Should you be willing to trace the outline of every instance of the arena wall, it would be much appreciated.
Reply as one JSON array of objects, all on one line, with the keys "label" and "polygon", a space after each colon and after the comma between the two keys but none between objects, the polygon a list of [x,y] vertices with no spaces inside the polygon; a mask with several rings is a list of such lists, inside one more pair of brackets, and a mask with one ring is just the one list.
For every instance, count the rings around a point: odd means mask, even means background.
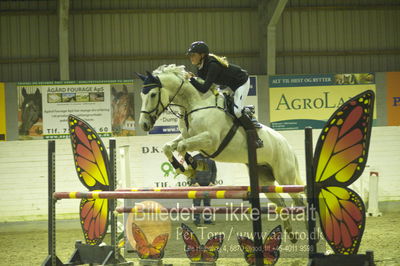
[{"label": "arena wall", "polygon": [[[2,199],[0,203],[0,221],[34,220],[47,219],[47,140],[33,140],[31,141],[18,141],[0,142],[0,166],[1,180],[0,193]],[[379,171],[379,199],[381,205],[385,202],[400,201],[398,190],[400,183],[399,175],[400,171],[400,156],[399,152],[400,146],[400,127],[373,127],[368,164],[361,179],[364,189],[361,193],[366,201],[368,194],[368,178],[370,171]],[[117,146],[121,149],[129,149],[130,162],[127,169],[122,164],[123,158],[118,159],[119,186],[126,186],[125,174],[130,173],[131,185],[141,186],[148,183],[149,173],[160,166],[164,159],[161,153],[143,153],[144,147],[153,148],[160,151],[161,145],[175,136],[169,135],[151,136],[121,137],[117,138]],[[72,154],[69,140],[56,140],[56,191],[86,191],[78,179],[74,167]],[[223,163],[217,163],[220,179],[226,180],[224,184],[229,185],[248,185],[247,170],[243,165],[234,165]],[[305,177],[304,147],[304,131],[281,131],[294,148],[298,156],[302,176]],[[75,200],[57,201],[57,211],[59,218],[77,218],[79,201]],[[320,130],[314,130],[314,146],[318,137]],[[352,187],[359,192],[361,180]],[[103,140],[108,147],[108,139]],[[164,180],[160,174],[160,180]]]}]

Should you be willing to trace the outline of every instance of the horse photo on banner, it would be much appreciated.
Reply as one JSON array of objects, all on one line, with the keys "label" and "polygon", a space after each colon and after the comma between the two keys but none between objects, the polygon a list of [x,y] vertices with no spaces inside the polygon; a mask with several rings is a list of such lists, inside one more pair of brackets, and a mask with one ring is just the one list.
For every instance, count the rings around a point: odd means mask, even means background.
[{"label": "horse photo on banner", "polygon": [[134,125],[134,97],[133,86],[132,82],[125,84],[111,84],[111,93],[112,101],[111,99],[112,121],[112,130],[114,136],[134,136],[136,131]]},{"label": "horse photo on banner", "polygon": [[20,86],[19,87],[17,83],[18,103],[18,121],[19,139],[42,139],[43,133],[43,121],[42,98],[42,92],[40,86]]}]

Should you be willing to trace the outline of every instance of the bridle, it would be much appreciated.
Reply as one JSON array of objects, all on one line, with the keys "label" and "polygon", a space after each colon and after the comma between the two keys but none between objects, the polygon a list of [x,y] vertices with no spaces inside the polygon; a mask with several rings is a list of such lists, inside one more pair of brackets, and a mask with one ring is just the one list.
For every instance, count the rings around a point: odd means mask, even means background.
[{"label": "bridle", "polygon": [[[184,80],[182,79],[181,83],[176,92],[172,98],[165,107],[161,100],[161,89],[160,85],[153,84],[147,84],[142,86],[145,87],[150,86],[154,86],[156,85],[156,89],[157,87],[159,91],[157,105],[150,111],[142,110],[139,112],[143,113],[148,114],[152,123],[156,123],[155,122],[159,116],[161,114],[171,105],[174,99],[180,91],[184,83]],[[160,112],[159,109],[159,108],[160,104],[162,108]],[[155,112],[156,112],[155,115],[151,115]]]}]

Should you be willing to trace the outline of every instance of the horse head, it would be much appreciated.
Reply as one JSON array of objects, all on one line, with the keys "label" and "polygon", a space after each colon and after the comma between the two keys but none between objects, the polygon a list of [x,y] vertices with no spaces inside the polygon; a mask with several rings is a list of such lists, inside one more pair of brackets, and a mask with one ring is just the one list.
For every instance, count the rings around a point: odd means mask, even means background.
[{"label": "horse head", "polygon": [[151,73],[147,71],[145,75],[137,74],[143,82],[142,93],[141,92],[142,103],[141,116],[140,114],[139,124],[143,130],[150,131],[153,127],[156,121],[164,110],[171,104],[178,106],[187,110],[187,105],[193,94],[198,92],[189,82],[186,76],[185,66],[176,66],[174,63],[169,65],[163,65],[159,67]]},{"label": "horse head", "polygon": [[21,116],[22,124],[20,125],[19,132],[22,135],[29,135],[29,130],[42,116],[42,96],[40,90],[37,88],[34,94],[27,94],[25,87],[22,90],[23,101],[21,105]]},{"label": "horse head", "polygon": [[150,131],[153,127],[156,121],[161,114],[166,108],[169,102],[169,93],[162,93],[163,86],[160,81],[159,77],[155,76],[151,73],[147,71],[147,76],[137,73],[139,77],[143,82],[141,94],[142,102],[141,112],[139,122],[140,127],[145,131]]}]

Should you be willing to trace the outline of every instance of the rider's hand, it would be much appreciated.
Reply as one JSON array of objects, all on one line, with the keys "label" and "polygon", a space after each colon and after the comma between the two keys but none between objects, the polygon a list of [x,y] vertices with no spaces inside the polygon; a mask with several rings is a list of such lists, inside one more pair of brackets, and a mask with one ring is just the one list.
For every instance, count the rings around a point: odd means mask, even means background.
[{"label": "rider's hand", "polygon": [[192,186],[196,187],[200,186],[198,182],[197,182],[192,185]]},{"label": "rider's hand", "polygon": [[189,79],[195,76],[192,72],[188,72],[185,74],[185,78],[188,79]]},{"label": "rider's hand", "polygon": [[215,186],[215,183],[211,182],[210,182],[209,186]]}]

